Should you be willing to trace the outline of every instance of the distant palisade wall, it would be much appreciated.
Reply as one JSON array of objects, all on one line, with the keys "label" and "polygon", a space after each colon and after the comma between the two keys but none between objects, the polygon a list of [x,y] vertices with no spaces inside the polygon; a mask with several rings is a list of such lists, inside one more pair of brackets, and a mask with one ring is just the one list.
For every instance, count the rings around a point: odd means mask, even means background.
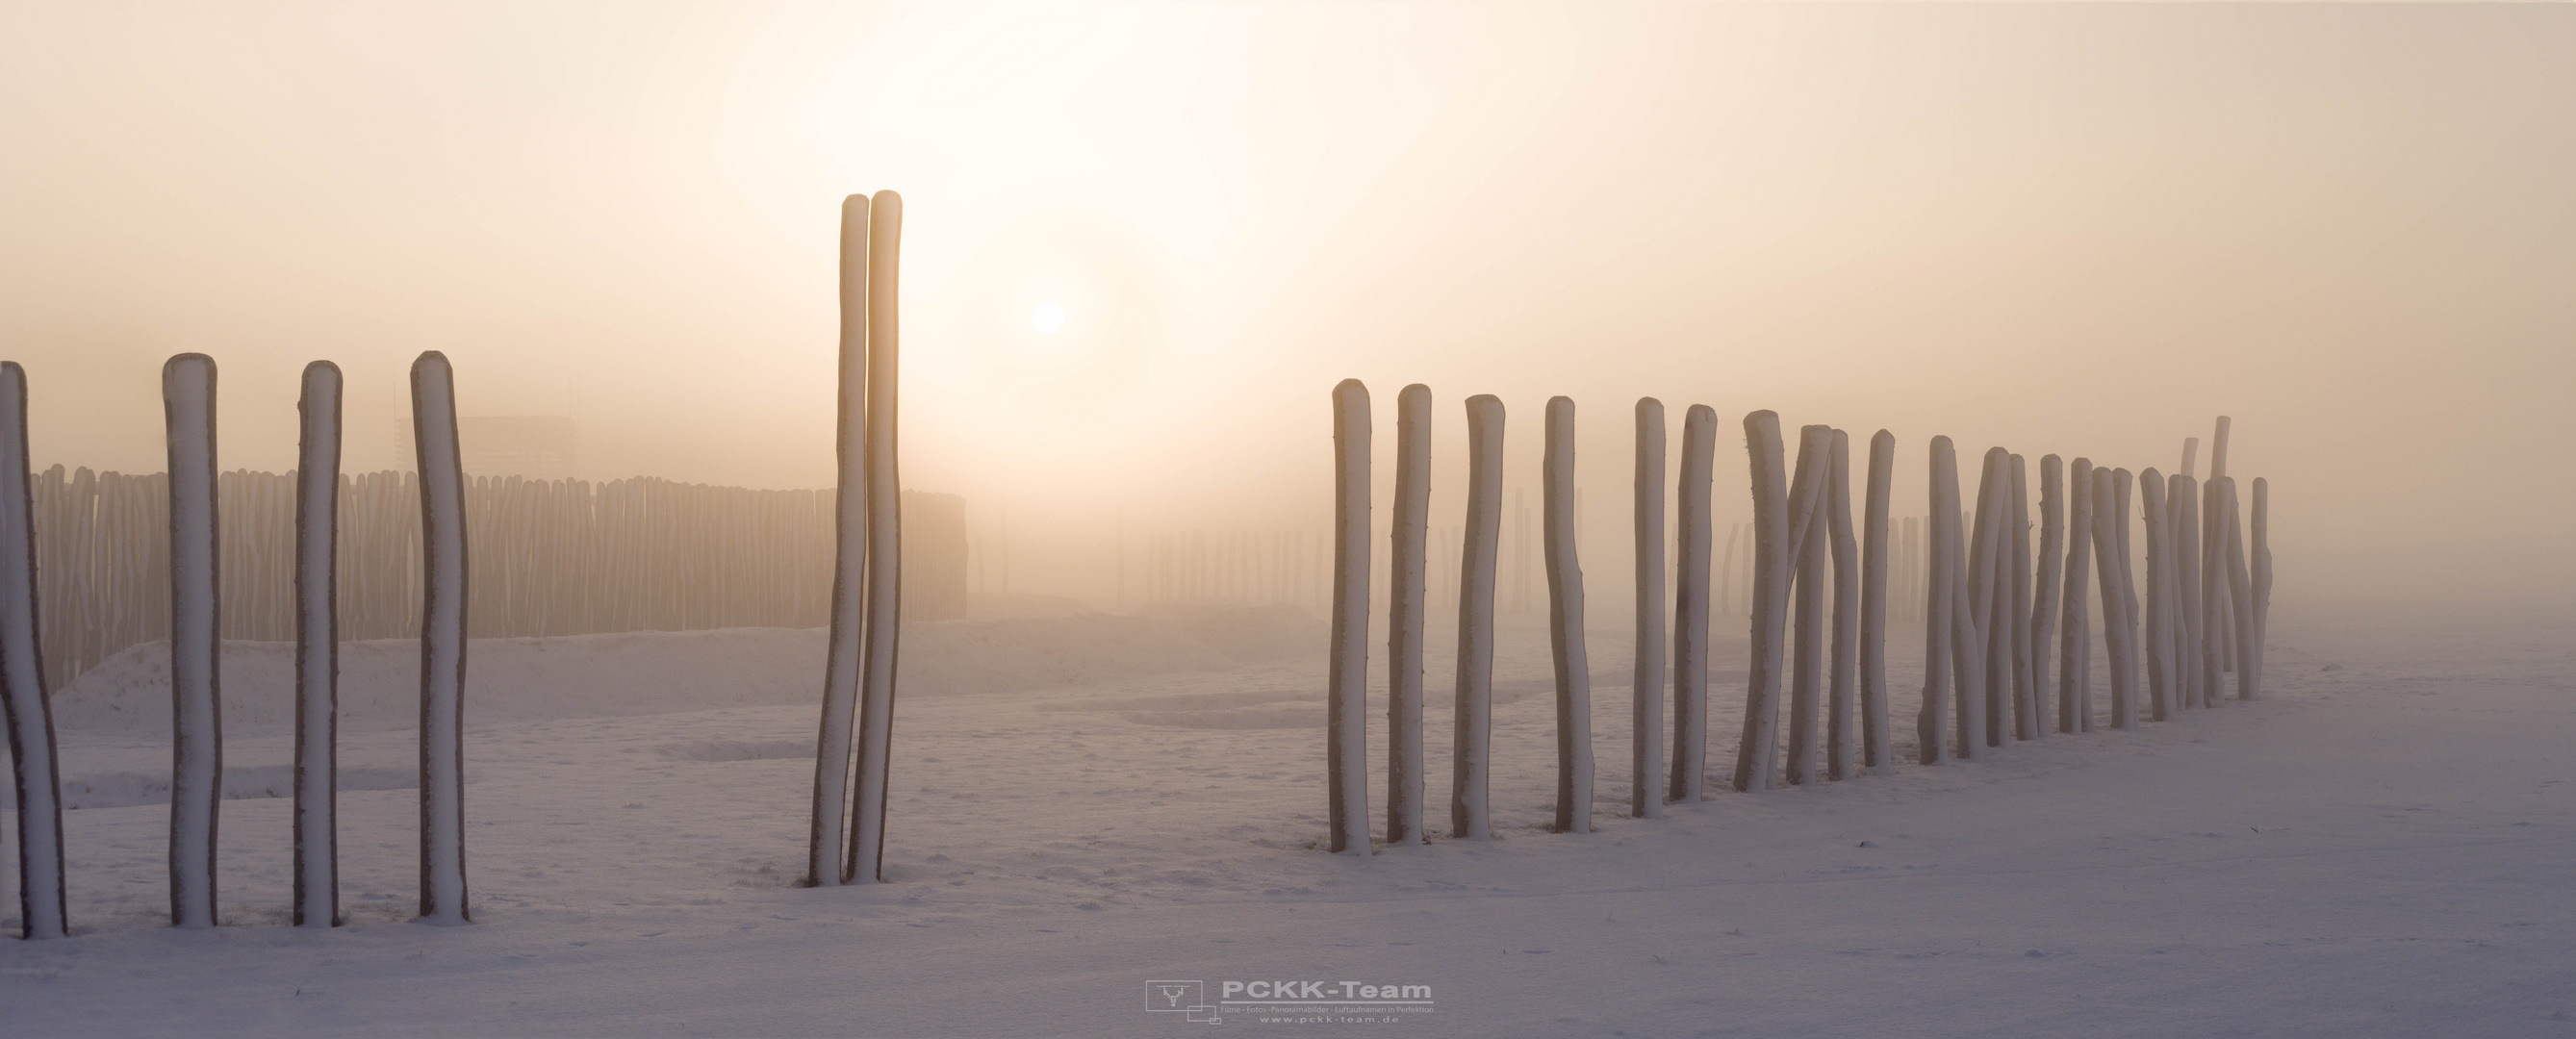
[{"label": "distant palisade wall", "polygon": [[[739,627],[819,627],[828,621],[833,521],[831,491],[725,488],[645,477],[603,482],[475,476],[468,483],[471,636],[481,638]],[[128,646],[169,636],[167,477],[55,467],[33,476],[44,663],[53,689]],[[416,637],[421,603],[418,483],[413,473],[386,471],[342,477],[338,613],[343,640]],[[293,640],[294,473],[224,472],[219,484],[223,638],[260,641]],[[904,619],[933,622],[965,615],[966,539],[962,497],[905,491]]]}]

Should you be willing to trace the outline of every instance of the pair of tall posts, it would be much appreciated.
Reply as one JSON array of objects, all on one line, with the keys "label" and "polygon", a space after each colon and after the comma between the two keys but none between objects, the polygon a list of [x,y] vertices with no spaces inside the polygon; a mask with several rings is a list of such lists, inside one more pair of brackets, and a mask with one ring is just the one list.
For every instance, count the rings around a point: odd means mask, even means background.
[{"label": "pair of tall posts", "polygon": [[[897,466],[898,269],[902,208],[895,191],[847,196],[842,207],[839,278],[840,333],[838,375],[836,558],[807,868],[803,881],[808,886],[878,883],[881,879],[899,632],[900,588],[900,484]],[[854,717],[856,774],[852,782]]]},{"label": "pair of tall posts", "polygon": [[[1801,603],[1789,767],[1793,783],[1890,768],[1883,655],[1863,648],[1883,642],[1887,498],[1894,438],[1883,431],[1873,440],[1866,562],[1856,569],[1847,472],[1847,437],[1824,426],[1808,427],[1795,488],[1786,487],[1777,416],[1764,410],[1745,420],[1757,498],[1756,653],[1737,788],[1768,788],[1777,724],[1784,630],[1778,605],[1795,585]],[[1635,405],[1636,652],[1632,692],[1631,815],[1658,818],[1663,803],[1699,800],[1706,760],[1711,544],[1710,509],[1716,414],[1704,405],[1686,411],[1678,487],[1678,587],[1670,643],[1665,636],[1664,524],[1667,433],[1663,404],[1647,397]],[[1336,508],[1328,714],[1329,851],[1371,854],[1365,758],[1372,417],[1366,386],[1348,379],[1335,388]],[[1466,400],[1469,452],[1455,688],[1451,834],[1459,839],[1491,839],[1490,746],[1494,590],[1501,507],[1504,407],[1491,395]],[[1417,383],[1399,392],[1389,631],[1389,747],[1386,843],[1424,843],[1423,636],[1430,461],[1431,392]],[[1575,403],[1558,396],[1546,408],[1542,484],[1542,546],[1549,591],[1556,700],[1557,782],[1554,831],[1590,832],[1594,774],[1582,579],[1574,531]],[[1825,767],[1815,762],[1823,655],[1823,584],[1827,558],[1835,561],[1837,598]],[[1669,676],[1674,691],[1671,761],[1664,759],[1663,686]]]},{"label": "pair of tall posts", "polygon": [[[217,923],[216,836],[222,792],[220,588],[215,417],[216,367],[211,357],[192,353],[172,357],[163,372],[168,451],[171,536],[171,681],[174,713],[169,868],[172,926],[203,929]],[[440,924],[469,923],[463,835],[461,719],[467,602],[463,479],[450,364],[434,350],[417,358],[411,376],[423,511],[424,589],[420,715],[420,920]],[[336,863],[336,524],[340,469],[341,373],[332,362],[316,361],[303,372],[296,542],[297,645],[293,916],[296,926],[329,928],[340,923]],[[68,934],[59,779],[50,706],[40,656],[25,372],[14,362],[0,364],[0,685],[16,772],[23,937],[56,938]]]}]

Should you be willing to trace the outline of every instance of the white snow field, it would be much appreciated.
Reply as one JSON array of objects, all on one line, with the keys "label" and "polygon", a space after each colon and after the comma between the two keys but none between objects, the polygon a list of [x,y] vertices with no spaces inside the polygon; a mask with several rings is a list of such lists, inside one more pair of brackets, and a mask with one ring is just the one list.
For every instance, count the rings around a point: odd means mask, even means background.
[{"label": "white snow field", "polygon": [[[60,693],[73,939],[0,942],[0,1035],[1143,1036],[1196,1034],[1202,1015],[1151,1011],[1149,981],[1306,982],[1429,986],[1431,1008],[1372,1006],[1341,1021],[1361,1034],[1445,1036],[2576,1036],[2576,654],[2557,620],[2303,621],[2285,608],[2272,631],[2266,701],[2007,747],[1978,760],[1751,796],[1724,792],[1740,720],[1743,618],[1717,618],[1708,801],[1630,820],[1626,697],[1595,704],[1594,834],[1549,835],[1554,756],[1545,633],[1531,616],[1502,619],[1493,715],[1495,842],[1447,841],[1360,858],[1325,854],[1322,625],[1303,616],[1212,608],[1143,618],[1092,616],[942,623],[906,631],[884,885],[803,890],[822,633],[744,630],[477,642],[471,647],[465,752],[471,927],[414,926],[418,871],[411,643],[353,643],[344,654],[340,852],[346,928],[289,929],[291,671],[285,645],[228,649],[218,929],[167,928],[167,677],[141,648]],[[1429,633],[1427,801],[1446,803],[1451,632],[1445,617]],[[1889,656],[1900,760],[1911,762],[1921,629],[1892,625]],[[1597,686],[1622,688],[1626,641],[1613,617],[1590,638]],[[1384,810],[1384,716],[1372,716],[1372,814]],[[1265,1012],[1222,1006],[1223,1032],[1263,1032]],[[1277,1017],[1337,1018],[1335,1001]],[[15,891],[13,826],[0,882]]]}]

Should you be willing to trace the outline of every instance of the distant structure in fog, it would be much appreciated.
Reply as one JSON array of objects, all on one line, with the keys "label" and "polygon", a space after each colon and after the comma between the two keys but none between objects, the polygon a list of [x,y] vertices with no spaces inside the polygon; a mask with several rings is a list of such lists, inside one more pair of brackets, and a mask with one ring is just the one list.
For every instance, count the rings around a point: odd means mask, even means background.
[{"label": "distant structure in fog", "polygon": [[[465,473],[476,476],[514,476],[533,479],[571,479],[580,477],[579,425],[569,416],[535,415],[531,416],[466,416],[459,419]],[[397,421],[395,457],[406,464],[415,456],[410,417],[404,416]]]}]

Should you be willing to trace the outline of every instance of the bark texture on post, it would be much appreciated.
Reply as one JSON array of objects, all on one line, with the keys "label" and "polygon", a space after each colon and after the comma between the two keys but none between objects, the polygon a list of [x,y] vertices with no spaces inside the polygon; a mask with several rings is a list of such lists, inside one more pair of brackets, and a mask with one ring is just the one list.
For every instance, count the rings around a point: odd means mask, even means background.
[{"label": "bark texture on post", "polygon": [[1417,383],[1399,391],[1395,483],[1390,541],[1388,761],[1385,842],[1389,845],[1424,844],[1423,639],[1427,587],[1428,519],[1430,490],[1432,401],[1428,387]]},{"label": "bark texture on post", "polygon": [[1371,855],[1368,815],[1365,723],[1368,619],[1370,608],[1371,411],[1368,391],[1358,379],[1345,379],[1333,391],[1335,427],[1335,547],[1328,675],[1328,851],[1339,854]]},{"label": "bark texture on post", "polygon": [[1584,599],[1575,528],[1575,405],[1569,398],[1558,396],[1549,400],[1545,415],[1543,471],[1544,556],[1551,601],[1551,645],[1556,687],[1557,800],[1554,827],[1557,832],[1586,833],[1592,830],[1590,818],[1594,776],[1589,679],[1584,630]]},{"label": "bark texture on post", "polygon": [[0,709],[5,711],[15,793],[21,938],[52,939],[68,936],[62,813],[56,739],[41,649],[39,579],[28,426],[28,385],[24,369],[15,362],[0,362]]},{"label": "bark texture on post", "polygon": [[200,929],[216,925],[216,845],[223,766],[220,697],[220,553],[215,408],[216,366],[210,357],[191,353],[170,357],[163,374],[169,462],[171,686],[175,713],[169,842],[170,893],[173,927]]},{"label": "bark texture on post", "polygon": [[1480,394],[1466,401],[1469,449],[1469,471],[1461,578],[1456,690],[1453,731],[1452,837],[1484,841],[1492,838],[1489,803],[1490,775],[1492,663],[1494,648],[1493,622],[1500,525],[1505,408],[1497,397]]},{"label": "bark texture on post", "polygon": [[1631,815],[1640,818],[1661,818],[1663,765],[1663,690],[1666,676],[1665,589],[1663,530],[1666,435],[1663,407],[1655,398],[1640,398],[1635,407],[1636,434],[1633,508],[1635,620],[1636,628],[1632,681]]},{"label": "bark texture on post", "polygon": [[1710,632],[1711,512],[1716,413],[1706,405],[1694,405],[1686,412],[1678,486],[1676,587],[1673,636],[1673,728],[1668,797],[1675,802],[1694,802],[1703,799],[1707,738],[1707,676]]},{"label": "bark texture on post", "polygon": [[1864,503],[1859,661],[1862,764],[1868,774],[1893,774],[1894,767],[1889,696],[1886,672],[1886,626],[1888,618],[1889,511],[1896,438],[1883,428],[1872,437]]},{"label": "bark texture on post", "polygon": [[849,872],[845,864],[851,759],[864,638],[867,493],[865,436],[867,395],[868,195],[845,196],[841,212],[838,277],[839,333],[836,376],[836,438],[835,557],[813,797],[809,825],[809,855],[804,885],[839,886]]},{"label": "bark texture on post", "polygon": [[342,372],[329,361],[315,361],[304,370],[299,405],[301,423],[296,498],[296,711],[294,785],[294,846],[292,922],[299,927],[331,928],[340,924],[336,870],[336,821],[337,533],[340,484]]},{"label": "bark texture on post", "polygon": [[2092,505],[2096,480],[2090,459],[2078,457],[2070,465],[2068,483],[2069,516],[2061,610],[2058,686],[2060,733],[2090,732],[2093,728],[2093,708],[2090,684],[2091,647],[2087,580],[2088,570],[2093,564],[2093,530]]}]

